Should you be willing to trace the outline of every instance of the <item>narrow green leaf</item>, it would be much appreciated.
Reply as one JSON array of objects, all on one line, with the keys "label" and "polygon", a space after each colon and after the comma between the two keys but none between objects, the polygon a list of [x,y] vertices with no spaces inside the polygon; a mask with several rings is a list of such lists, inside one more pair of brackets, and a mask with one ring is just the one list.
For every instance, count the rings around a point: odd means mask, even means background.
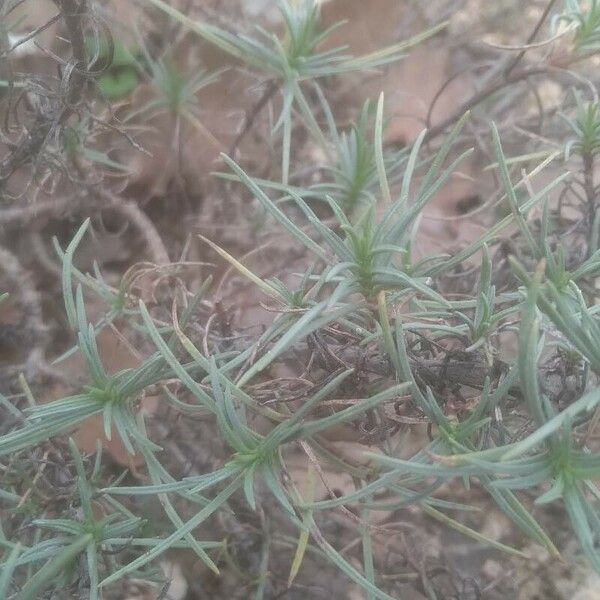
[{"label": "narrow green leaf", "polygon": [[55,582],[55,578],[65,569],[69,567],[74,560],[80,555],[93,540],[93,536],[89,533],[80,537],[71,543],[66,547],[54,558],[49,561],[25,584],[23,588],[16,596],[16,600],[38,600],[43,592]]}]

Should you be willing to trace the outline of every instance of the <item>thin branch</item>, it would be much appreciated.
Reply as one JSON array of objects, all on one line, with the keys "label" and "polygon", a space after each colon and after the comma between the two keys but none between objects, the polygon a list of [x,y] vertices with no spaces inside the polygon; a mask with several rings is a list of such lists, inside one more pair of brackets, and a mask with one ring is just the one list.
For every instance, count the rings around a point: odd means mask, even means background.
[{"label": "thin branch", "polygon": [[548,66],[543,65],[525,68],[505,78],[490,85],[484,89],[476,93],[468,100],[461,105],[448,117],[442,122],[428,130],[425,136],[425,141],[428,141],[443,133],[446,129],[455,123],[467,112],[480,104],[496,93],[507,87],[537,75],[546,75],[549,70]]},{"label": "thin branch", "polygon": [[62,15],[59,13],[53,17],[48,21],[44,24],[34,30],[30,33],[24,36],[19,38],[14,44],[0,54],[0,58],[4,59],[6,56],[22,45],[35,38],[42,32],[50,27],[61,19]]},{"label": "thin branch", "polygon": [[269,81],[265,90],[262,96],[250,111],[246,113],[243,127],[239,134],[236,137],[229,150],[229,156],[233,157],[236,150],[240,144],[252,128],[258,116],[280,88],[280,83],[275,79]]},{"label": "thin branch", "polygon": [[540,30],[553,8],[556,3],[556,0],[550,0],[532,32],[528,38],[525,46],[515,58],[508,65],[504,72],[504,76],[507,78],[516,67],[522,59],[532,43],[535,39]]},{"label": "thin branch", "polygon": [[29,331],[27,342],[30,348],[26,364],[29,377],[33,376],[41,371],[46,371],[47,363],[45,359],[45,348],[48,342],[48,331],[43,319],[40,296],[34,285],[31,274],[24,270],[19,260],[14,254],[4,247],[0,245],[0,270],[4,273],[10,287],[15,288],[19,299],[19,304],[24,313],[24,320]]},{"label": "thin branch", "polygon": [[57,217],[67,209],[73,203],[72,199],[62,196],[58,198],[6,208],[0,208],[0,226],[7,226],[22,225],[34,219],[42,217],[50,218]]},{"label": "thin branch", "polygon": [[165,245],[153,222],[140,208],[136,202],[128,201],[105,192],[101,192],[103,196],[108,202],[107,207],[119,213],[131,223],[144,239],[153,257],[153,262],[159,265],[169,264],[171,262]]}]

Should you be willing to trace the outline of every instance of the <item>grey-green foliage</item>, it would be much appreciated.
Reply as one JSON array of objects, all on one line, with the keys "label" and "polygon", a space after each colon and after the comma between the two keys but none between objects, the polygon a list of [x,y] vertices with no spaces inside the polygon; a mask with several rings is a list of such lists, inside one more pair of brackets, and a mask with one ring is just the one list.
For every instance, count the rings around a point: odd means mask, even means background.
[{"label": "grey-green foliage", "polygon": [[565,12],[559,16],[558,20],[563,21],[575,28],[574,43],[577,50],[582,51],[593,51],[599,49],[600,39],[600,5],[597,0],[592,0],[588,3],[585,3],[580,0],[565,0]]},{"label": "grey-green foliage", "polygon": [[277,81],[282,91],[282,109],[274,127],[276,131],[282,128],[282,181],[287,185],[289,177],[293,111],[297,111],[309,131],[323,146],[327,145],[304,90],[307,83],[318,86],[318,81],[325,77],[383,66],[401,58],[406,49],[445,28],[445,22],[408,40],[360,57],[352,57],[345,46],[325,50],[319,49],[334,30],[344,24],[339,22],[328,28],[322,28],[320,21],[320,4],[314,0],[303,0],[299,2],[278,1],[278,6],[286,26],[285,35],[279,37],[257,26],[254,35],[235,34],[222,28],[191,19],[161,0],[147,0],[152,4],[171,16],[209,42],[256,71]]},{"label": "grey-green foliage", "polygon": [[597,101],[589,102],[584,102],[580,94],[575,94],[577,110],[574,118],[564,117],[571,128],[574,136],[567,144],[567,157],[572,151],[581,156],[588,156],[595,157],[600,151],[600,130],[599,107]]},{"label": "grey-green foliage", "polygon": [[[529,454],[557,434],[581,411],[591,411],[600,396],[586,396],[559,419],[549,413],[545,400],[537,407],[538,389],[524,387],[527,404],[539,427],[537,434],[507,447],[481,447],[494,410],[517,379],[523,384],[537,379],[536,342],[527,325],[537,304],[542,304],[541,291],[529,295],[523,320],[522,351],[526,357],[491,389],[492,381],[486,381],[479,406],[463,421],[454,422],[445,415],[432,389],[420,387],[413,374],[406,343],[412,331],[428,329],[435,338],[437,326],[419,322],[419,316],[435,314],[448,322],[438,330],[457,339],[469,339],[473,348],[484,347],[489,357],[494,352],[489,340],[496,324],[519,309],[519,297],[498,298],[503,308],[497,312],[485,239],[471,245],[470,254],[483,249],[482,277],[477,297],[470,303],[446,299],[434,289],[430,272],[453,260],[444,256],[411,262],[410,245],[419,213],[469,151],[443,166],[463,126],[461,121],[436,154],[416,187],[410,185],[416,175],[420,143],[417,139],[406,162],[399,194],[376,222],[373,205],[353,224],[333,200],[329,203],[340,224],[336,231],[323,224],[298,192],[290,192],[295,204],[313,227],[315,236],[306,235],[234,162],[226,159],[241,181],[247,185],[268,213],[320,260],[323,268],[306,274],[301,295],[290,293],[279,282],[264,282],[281,299],[291,301],[296,312],[282,314],[258,341],[267,351],[251,364],[246,361],[252,346],[240,353],[205,356],[183,332],[190,311],[180,317],[177,327],[158,327],[143,302],[126,317],[150,338],[157,350],[138,367],[107,376],[96,348],[95,335],[115,315],[124,313],[122,294],[110,291],[100,278],[82,274],[73,269],[73,255],[88,226],[85,222],[63,255],[63,285],[67,317],[89,369],[91,384],[79,395],[29,409],[23,426],[0,438],[1,454],[14,453],[71,429],[89,415],[102,414],[108,438],[116,429],[129,450],[141,452],[152,480],[152,486],[112,486],[100,492],[107,500],[123,494],[158,495],[174,531],[107,575],[100,585],[108,585],[127,573],[136,573],[167,549],[183,542],[216,572],[219,568],[205,549],[218,547],[218,542],[198,542],[191,532],[224,506],[232,495],[242,491],[251,508],[256,508],[256,478],[269,490],[285,515],[300,530],[306,529],[317,545],[338,567],[375,597],[391,597],[351,565],[321,536],[312,519],[301,516],[347,504],[365,510],[382,510],[382,503],[372,499],[385,491],[388,501],[384,506],[418,503],[431,515],[481,541],[481,536],[443,513],[452,507],[434,496],[441,483],[455,477],[477,479],[503,511],[534,539],[556,552],[551,540],[512,491],[528,484],[535,485],[554,480],[557,492],[543,499],[563,497],[585,551],[590,552],[591,517],[581,481],[590,486],[595,465],[570,446],[570,436],[562,437],[549,452]],[[320,449],[315,437],[322,431],[357,418],[406,391],[438,431],[432,444],[406,461],[384,452],[373,457],[377,467],[356,491],[331,502],[306,504],[280,477],[285,468],[284,448],[298,440]],[[349,328],[359,323],[364,339],[380,339],[401,384],[388,386],[367,398],[329,416],[314,417],[312,412],[352,374],[352,370],[343,371],[291,414],[257,404],[243,388],[298,342],[330,325]],[[179,379],[197,402],[197,410],[214,415],[219,433],[231,448],[231,459],[218,470],[177,482],[157,461],[157,446],[148,438],[144,422],[134,408],[134,401],[148,386],[173,378]],[[34,554],[30,562],[42,562],[40,573],[64,577],[68,556],[86,551],[91,567],[90,580],[94,587],[99,574],[93,558],[98,540],[82,525],[69,525],[75,538],[63,540],[65,561]],[[106,297],[113,312],[95,327],[86,320],[83,286]],[[572,325],[564,334],[594,362],[595,317],[579,304],[582,317],[592,321],[580,338]],[[169,499],[171,493],[204,505],[189,521],[182,520]],[[258,433],[247,424],[247,411],[258,412],[276,424],[268,435]],[[409,311],[391,327],[386,302],[408,300]],[[560,329],[561,318],[577,318],[570,301],[565,310],[546,311]],[[509,198],[515,197],[499,143],[497,151]],[[533,256],[550,252],[527,230]],[[5,564],[15,570],[24,558],[11,547]],[[522,208],[514,205],[512,220],[528,228]],[[368,527],[363,533],[367,563],[371,559]],[[171,392],[164,397],[176,410],[184,407]],[[430,460],[435,455],[452,457],[457,466]],[[369,312],[368,302],[379,299],[379,316]],[[221,489],[209,500],[200,495],[217,486]],[[388,185],[385,167],[378,183],[384,190]],[[54,525],[45,522],[36,524],[46,534]],[[439,483],[432,488],[426,482],[433,476]],[[243,370],[232,380],[233,369],[242,366]],[[596,272],[595,260],[584,273]],[[188,362],[174,352],[180,346]],[[584,509],[588,520],[576,516]],[[562,288],[576,285],[571,279]]]},{"label": "grey-green foliage", "polygon": [[[304,200],[316,200],[327,203],[333,200],[344,213],[351,218],[360,216],[365,208],[377,202],[379,194],[379,158],[376,143],[371,133],[373,128],[373,103],[368,100],[364,103],[358,117],[344,131],[338,128],[331,108],[318,87],[316,89],[327,124],[327,131],[322,134],[327,143],[326,162],[318,165],[323,175],[322,180],[311,185],[299,188],[276,181],[253,178],[256,183],[266,189],[285,193],[278,201],[292,200],[300,191]],[[402,179],[404,166],[408,158],[408,152],[403,148],[398,150],[386,150],[382,157],[390,185],[395,185]],[[230,180],[239,180],[237,176],[226,173],[219,173],[220,177]],[[382,123],[381,136],[386,124]]]},{"label": "grey-green foliage", "polygon": [[[73,510],[48,517],[35,514],[32,544],[7,539],[0,527],[0,597],[28,600],[83,580],[92,599],[124,576],[156,577],[155,560],[171,548],[188,548],[217,575],[227,540],[198,540],[197,528],[241,499],[256,514],[269,502],[296,533],[298,541],[289,581],[296,577],[306,551],[327,559],[372,598],[392,598],[377,568],[368,514],[417,505],[424,514],[482,543],[524,558],[523,551],[490,539],[464,524],[463,514],[479,508],[441,495],[440,491],[478,485],[522,532],[557,556],[560,551],[519,494],[526,488],[536,493],[536,504],[560,503],[589,562],[600,572],[598,551],[600,455],[587,445],[586,428],[593,429],[600,400],[600,331],[594,281],[600,270],[600,255],[594,250],[577,264],[552,236],[559,224],[551,208],[550,193],[565,184],[566,173],[523,198],[516,185],[496,126],[490,137],[509,214],[455,255],[418,256],[414,250],[424,209],[473,151],[464,144],[465,115],[432,153],[424,147],[425,131],[406,150],[392,151],[384,146],[384,104],[382,95],[372,120],[368,103],[348,132],[340,133],[322,90],[315,88],[329,131],[318,127],[302,87],[323,76],[380,65],[399,57],[403,44],[361,59],[350,58],[337,49],[321,53],[317,46],[329,33],[318,28],[319,9],[315,3],[280,4],[288,31],[281,39],[259,29],[254,37],[237,35],[211,25],[194,22],[159,0],[150,1],[247,65],[280,80],[285,101],[280,121],[284,130],[282,182],[256,180],[231,158],[223,157],[231,172],[222,176],[241,184],[274,225],[307,250],[307,267],[295,288],[285,283],[290,273],[265,281],[214,243],[213,249],[278,304],[279,312],[257,338],[219,353],[195,342],[187,327],[201,303],[211,299],[212,281],[206,279],[183,310],[175,306],[167,323],[140,299],[136,303],[125,281],[117,288],[110,287],[96,266],[93,274],[81,273],[73,264],[77,248],[84,243],[89,221],[84,222],[65,251],[54,242],[63,264],[62,282],[66,317],[78,351],[87,367],[89,383],[77,394],[46,404],[19,409],[1,395],[0,403],[16,421],[0,438],[0,457],[16,462],[40,444],[73,431],[84,419],[101,414],[107,439],[118,434],[128,452],[141,456],[148,479],[144,485],[103,480],[100,450],[91,469],[70,440]],[[161,462],[161,450],[139,409],[139,400],[150,388],[183,419],[194,414],[215,423],[212,432],[228,450],[226,458],[213,471],[175,478]],[[352,465],[323,446],[322,433],[369,418],[383,420],[384,408],[409,395],[412,408],[429,424],[431,440],[406,458],[404,446],[385,434],[366,466]],[[422,375],[431,347],[458,346],[475,369],[485,369],[475,404],[452,414],[441,385]],[[287,452],[300,444],[314,460],[327,462],[351,475],[355,487],[336,498],[316,500],[288,479]],[[305,186],[288,185],[293,107],[329,157],[321,183]],[[313,388],[297,403],[278,396],[269,405],[257,400],[255,384],[270,381],[270,367],[287,358],[304,355]],[[341,342],[334,349],[342,355],[324,378],[306,348],[333,339],[350,339],[354,349],[377,348],[384,373],[365,381],[358,378],[360,365],[347,363]],[[134,331],[147,356],[137,366],[108,375],[97,348],[96,335],[106,327],[120,327],[125,336]],[[328,541],[319,527],[323,514],[341,507],[357,516],[363,564],[360,569]],[[557,350],[580,369],[575,397],[563,407],[539,377],[548,354]],[[597,155],[598,106],[578,102],[568,149],[581,156]],[[510,227],[523,250],[512,261],[510,286],[497,287],[492,248]],[[187,82],[170,80],[165,64],[156,62],[152,73],[181,95],[146,108],[182,109],[206,80],[203,73]],[[167,530],[153,531],[117,497],[154,497],[164,512]],[[443,287],[443,276],[468,261],[480,270],[471,295],[458,298]],[[264,597],[272,549],[284,538],[265,527],[260,572],[255,578],[256,598]],[[518,326],[518,354],[497,371],[500,335]],[[528,416],[530,428],[521,434],[497,418],[509,400]],[[16,515],[22,501],[13,479],[2,488],[0,498]],[[93,295],[106,303],[105,316],[89,324],[85,299]],[[591,44],[593,14],[587,15],[577,34]],[[343,397],[343,408],[324,408],[324,402]],[[259,431],[250,417],[260,416],[269,426]],[[597,233],[592,229],[590,247],[597,247]]]}]

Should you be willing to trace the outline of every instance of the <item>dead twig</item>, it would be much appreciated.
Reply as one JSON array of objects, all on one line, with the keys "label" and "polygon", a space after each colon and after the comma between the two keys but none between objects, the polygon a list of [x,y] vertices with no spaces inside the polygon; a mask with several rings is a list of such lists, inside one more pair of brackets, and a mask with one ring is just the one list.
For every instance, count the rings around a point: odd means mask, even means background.
[{"label": "dead twig", "polygon": [[45,357],[45,350],[49,340],[47,328],[44,322],[40,296],[34,285],[31,275],[24,269],[16,256],[4,247],[0,245],[0,268],[8,281],[8,292],[12,287],[16,290],[23,313],[23,321],[29,333],[27,337],[30,347],[26,364],[29,377],[37,375],[40,371],[45,372],[52,371],[48,367]]},{"label": "dead twig", "polygon": [[253,127],[256,120],[262,111],[275,95],[280,87],[280,83],[276,80],[270,80],[267,85],[265,90],[260,98],[250,111],[247,112],[244,121],[244,125],[232,144],[229,150],[228,154],[233,157],[240,144]]},{"label": "dead twig", "polygon": [[126,200],[113,195],[102,190],[101,195],[107,203],[107,207],[125,217],[145,240],[147,246],[151,253],[153,262],[159,265],[169,264],[171,262],[165,245],[153,222],[140,208],[135,202]]},{"label": "dead twig", "polygon": [[87,0],[54,0],[61,13],[34,32],[36,34],[55,23],[60,15],[65,24],[68,40],[71,47],[71,58],[65,64],[57,97],[38,98],[35,119],[31,125],[9,153],[0,163],[0,183],[7,181],[17,170],[27,164],[36,162],[44,147],[52,136],[57,133],[77,109],[80,102],[84,99],[88,81],[86,52],[84,36],[85,26],[84,21],[87,17]]},{"label": "dead twig", "polygon": [[55,218],[59,216],[73,205],[73,199],[62,196],[48,200],[4,208],[0,208],[0,226],[6,226],[8,227],[17,225],[21,226],[32,220],[39,218]]}]

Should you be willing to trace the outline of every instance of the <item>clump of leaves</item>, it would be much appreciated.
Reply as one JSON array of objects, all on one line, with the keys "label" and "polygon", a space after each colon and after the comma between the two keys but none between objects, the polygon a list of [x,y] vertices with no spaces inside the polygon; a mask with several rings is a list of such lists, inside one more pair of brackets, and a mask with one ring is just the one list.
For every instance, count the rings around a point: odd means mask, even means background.
[{"label": "clump of leaves", "polygon": [[576,115],[574,119],[565,117],[573,132],[574,136],[567,144],[566,151],[568,157],[571,151],[576,153],[581,156],[595,157],[600,151],[600,110],[598,102],[584,102],[580,95],[576,93]]},{"label": "clump of leaves", "polygon": [[564,117],[571,129],[574,136],[566,144],[565,153],[568,159],[572,153],[579,157],[581,166],[581,175],[574,180],[583,193],[578,195],[578,207],[583,216],[583,220],[588,225],[584,228],[587,247],[587,255],[591,256],[599,249],[600,229],[600,217],[598,211],[597,193],[598,187],[595,181],[596,173],[596,162],[600,149],[600,110],[598,101],[584,102],[580,94],[575,93],[576,111],[574,118]]},{"label": "clump of leaves", "polygon": [[600,5],[597,0],[592,0],[589,2],[582,2],[579,0],[566,0],[564,13],[559,19],[575,26],[575,32],[574,41],[576,49],[582,51],[592,51],[597,50],[600,46]]},{"label": "clump of leaves", "polygon": [[[291,241],[306,249],[305,268],[265,280],[214,242],[203,237],[208,246],[275,303],[273,320],[254,339],[242,336],[236,345],[212,346],[207,322],[201,344],[189,326],[202,303],[212,303],[212,281],[203,281],[181,309],[175,292],[170,314],[133,296],[125,278],[116,288],[108,285],[98,267],[91,275],[74,268],[75,253],[84,240],[90,221],[85,221],[64,251],[55,243],[62,265],[62,284],[66,318],[75,342],[72,350],[83,357],[89,381],[76,394],[41,405],[22,381],[27,406],[20,407],[0,395],[0,405],[13,417],[0,437],[0,456],[7,483],[0,496],[14,517],[31,510],[37,514],[13,530],[35,530],[31,537],[13,542],[0,530],[0,597],[28,600],[63,589],[85,590],[92,599],[125,576],[153,578],[152,563],[172,548],[187,548],[218,576],[229,540],[199,540],[217,516],[231,515],[240,502],[263,520],[263,548],[257,571],[249,578],[257,599],[264,598],[274,548],[290,549],[288,585],[298,577],[307,553],[327,560],[371,598],[394,599],[394,585],[381,574],[373,548],[378,529],[370,525],[369,514],[412,508],[483,545],[526,559],[523,550],[491,539],[465,523],[464,513],[477,513],[479,507],[450,497],[459,487],[461,499],[476,485],[528,536],[557,557],[560,551],[520,495],[525,488],[535,493],[537,506],[556,501],[564,510],[585,555],[598,572],[600,456],[590,441],[600,416],[600,328],[594,282],[600,270],[595,216],[588,240],[591,251],[578,261],[555,240],[561,224],[552,208],[550,193],[564,185],[568,172],[535,191],[528,172],[516,184],[497,128],[492,126],[491,141],[508,213],[455,255],[419,255],[414,248],[424,210],[474,150],[464,148],[465,114],[433,152],[427,152],[425,131],[405,150],[395,152],[384,149],[384,101],[380,96],[371,129],[368,103],[348,131],[341,134],[318,82],[322,77],[383,65],[435,30],[362,58],[349,57],[343,48],[320,49],[332,29],[322,30],[317,2],[278,3],[287,29],[279,38],[257,28],[250,37],[190,19],[160,0],[150,2],[232,56],[278,83],[284,106],[275,129],[283,129],[281,182],[253,178],[230,157],[223,157],[235,179]],[[25,505],[33,486],[18,465],[25,455],[55,443],[92,416],[101,416],[105,438],[118,435],[129,455],[141,458],[144,482],[103,474],[99,450],[91,470],[71,440],[67,470],[72,484],[68,511]],[[181,419],[200,417],[211,424],[211,433],[227,450],[197,475],[174,477],[140,402],[150,392]],[[145,61],[159,96],[132,115],[149,117],[160,111],[188,120],[195,116],[195,94],[217,76],[201,72],[189,78],[165,57],[155,59],[146,52]],[[330,156],[319,184],[289,186],[294,115]],[[302,493],[290,476],[289,453],[299,449],[307,456],[306,465],[322,474],[321,462],[347,474],[351,483],[343,493],[316,500],[312,489]],[[598,105],[579,102],[568,149],[584,159],[584,188],[598,150]],[[138,366],[108,373],[97,346],[97,334],[109,326],[125,339],[132,335],[144,356]],[[354,562],[321,525],[333,510],[342,510],[357,526],[360,559]],[[359,432],[358,441],[370,444],[362,463],[353,463],[326,442],[325,434],[343,426]],[[511,280],[499,292],[492,249],[509,227],[520,256],[510,258]],[[545,378],[551,352],[579,371],[567,404],[561,404],[567,377],[554,390]],[[459,296],[444,289],[443,278],[468,264],[477,275],[470,292]],[[576,17],[579,50],[594,48],[596,2],[589,11]],[[273,372],[286,361],[295,365],[306,393],[290,394]],[[149,533],[136,503],[147,496],[156,500],[166,519]],[[86,303],[92,294],[106,304],[105,316],[90,324]],[[305,91],[316,92],[327,123],[327,134],[317,123]],[[428,434],[417,448],[407,443],[412,423],[425,423]],[[507,332],[519,341],[515,356],[501,358],[501,339]],[[312,204],[316,197],[329,208],[325,218]],[[285,195],[275,201],[267,193],[274,190]]]},{"label": "clump of leaves", "polygon": [[222,28],[193,20],[161,0],[148,0],[152,4],[159,8],[211,43],[261,74],[277,81],[282,91],[282,109],[274,128],[275,132],[282,128],[282,182],[287,185],[289,179],[293,108],[296,108],[308,129],[326,149],[327,143],[315,118],[304,89],[308,83],[318,87],[318,81],[322,78],[360,70],[372,69],[400,59],[405,50],[445,28],[446,22],[408,40],[360,57],[353,57],[346,53],[346,47],[338,47],[327,50],[318,50],[333,31],[344,23],[338,23],[326,29],[320,28],[320,7],[316,0],[302,0],[296,3],[279,0],[278,6],[286,26],[286,32],[279,38],[257,27],[255,37],[232,33]]}]

